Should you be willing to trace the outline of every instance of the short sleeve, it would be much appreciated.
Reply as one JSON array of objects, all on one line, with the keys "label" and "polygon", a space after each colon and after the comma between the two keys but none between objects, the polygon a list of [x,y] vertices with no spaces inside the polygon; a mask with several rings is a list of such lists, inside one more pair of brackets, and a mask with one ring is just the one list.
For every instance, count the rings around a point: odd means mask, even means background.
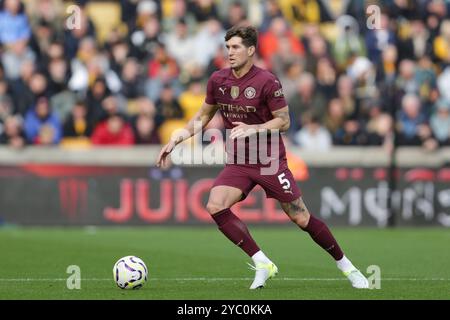
[{"label": "short sleeve", "polygon": [[214,85],[214,73],[209,79],[207,83],[207,87],[206,94],[205,102],[210,105],[216,105],[216,99],[214,95],[215,90]]},{"label": "short sleeve", "polygon": [[275,77],[271,77],[268,81],[265,86],[265,95],[266,103],[269,108],[272,112],[287,106],[287,103],[284,96],[282,86],[280,81]]}]

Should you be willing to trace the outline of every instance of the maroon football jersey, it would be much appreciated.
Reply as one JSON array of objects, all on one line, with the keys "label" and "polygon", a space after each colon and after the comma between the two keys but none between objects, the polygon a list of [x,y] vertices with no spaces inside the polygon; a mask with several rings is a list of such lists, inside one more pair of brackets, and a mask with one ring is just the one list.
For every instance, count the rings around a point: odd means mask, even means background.
[{"label": "maroon football jersey", "polygon": [[[262,124],[273,119],[272,112],[287,106],[283,93],[280,81],[270,72],[253,65],[247,74],[240,78],[236,78],[233,74],[231,68],[226,68],[213,73],[208,82],[205,102],[211,105],[215,105],[219,106],[223,121],[226,129],[231,129],[236,126],[231,122],[242,122],[248,124]],[[260,152],[258,148],[260,139],[267,139],[267,154],[270,155],[273,147],[278,147],[277,160],[285,160],[285,148],[279,133],[276,136],[272,135],[262,137],[262,135],[256,136],[245,139],[245,164],[255,164],[255,159],[250,157]],[[230,150],[234,150],[232,157],[234,161],[243,162],[242,157],[239,157],[238,142],[227,139],[227,152],[230,157]],[[258,157],[256,164],[260,165],[265,163]],[[235,147],[230,148],[231,144]]]}]

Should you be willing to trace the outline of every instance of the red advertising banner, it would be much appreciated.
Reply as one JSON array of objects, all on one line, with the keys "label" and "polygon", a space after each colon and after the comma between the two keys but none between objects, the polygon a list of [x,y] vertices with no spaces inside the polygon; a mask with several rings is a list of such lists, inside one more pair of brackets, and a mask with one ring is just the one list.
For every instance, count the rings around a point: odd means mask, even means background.
[{"label": "red advertising banner", "polygon": [[[220,171],[220,167],[174,167],[166,171],[151,167],[128,167],[53,165],[24,165],[0,168],[0,198],[2,205],[0,212],[0,223],[31,225],[145,225],[168,224],[209,224],[213,221],[205,208],[214,179]],[[333,225],[386,227],[389,216],[389,200],[397,224],[406,226],[425,225],[437,225],[450,226],[450,169],[435,169],[419,168],[397,170],[397,188],[391,193],[388,187],[388,171],[384,168],[308,168],[308,175],[301,176],[297,182],[302,191],[304,200],[311,212]],[[247,223],[287,225],[289,220],[275,199],[267,198],[264,191],[258,185],[246,199],[233,207],[233,211]]]}]

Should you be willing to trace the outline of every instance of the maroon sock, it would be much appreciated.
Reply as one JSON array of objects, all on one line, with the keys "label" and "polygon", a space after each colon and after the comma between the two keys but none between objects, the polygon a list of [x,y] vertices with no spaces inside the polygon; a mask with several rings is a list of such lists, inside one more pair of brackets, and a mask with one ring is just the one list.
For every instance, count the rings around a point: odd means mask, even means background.
[{"label": "maroon sock", "polygon": [[337,242],[333,236],[331,232],[325,223],[311,215],[310,214],[310,219],[308,224],[306,228],[301,229],[308,232],[312,239],[320,246],[332,256],[335,260],[339,260],[343,258],[343,253]]},{"label": "maroon sock", "polygon": [[260,249],[251,236],[248,229],[244,223],[236,216],[233,213],[229,208],[222,210],[217,213],[212,215],[212,217],[218,226],[220,231],[230,240],[248,254],[250,257],[260,250]]}]

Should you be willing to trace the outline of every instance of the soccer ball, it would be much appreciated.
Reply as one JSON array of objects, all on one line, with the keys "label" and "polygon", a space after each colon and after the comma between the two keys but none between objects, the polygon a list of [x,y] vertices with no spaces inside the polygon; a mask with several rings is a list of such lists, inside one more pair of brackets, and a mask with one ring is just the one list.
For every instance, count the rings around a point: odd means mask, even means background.
[{"label": "soccer ball", "polygon": [[139,258],[135,256],[127,256],[118,260],[115,264],[113,268],[113,273],[114,279],[118,287],[122,289],[139,289],[144,285],[147,280],[148,275],[148,271],[146,266],[144,262]]}]

